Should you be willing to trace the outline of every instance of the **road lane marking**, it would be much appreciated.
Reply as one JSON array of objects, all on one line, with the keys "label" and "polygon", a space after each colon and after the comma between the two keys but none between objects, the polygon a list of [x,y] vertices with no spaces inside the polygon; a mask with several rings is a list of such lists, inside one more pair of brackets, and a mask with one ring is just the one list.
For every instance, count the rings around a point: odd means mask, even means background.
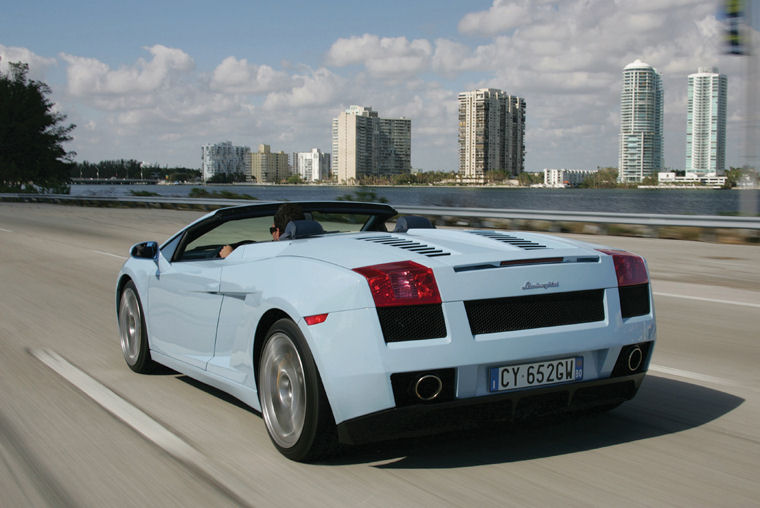
[{"label": "road lane marking", "polygon": [[650,364],[649,371],[651,371],[675,376],[692,380],[733,387],[743,387],[743,385],[739,383],[729,379],[712,376],[691,371],[658,365],[654,364]]},{"label": "road lane marking", "polygon": [[0,228],[0,231],[9,233],[13,233],[13,231],[8,229],[2,228]]},{"label": "road lane marking", "polygon": [[113,254],[108,252],[97,250],[93,250],[92,252],[102,255],[108,256],[120,259],[122,259],[122,260],[126,258],[126,256]]},{"label": "road lane marking", "polygon": [[718,299],[709,298],[692,296],[686,295],[681,295],[669,293],[653,292],[653,296],[660,296],[693,300],[702,301],[713,303],[741,306],[745,306],[757,308],[760,308],[760,304],[758,304],[747,302],[742,302]]},{"label": "road lane marking", "polygon": [[228,472],[223,470],[208,457],[201,453],[147,414],[124,399],[52,350],[48,349],[28,350],[30,354],[54,371],[110,413],[147,439],[202,476],[237,503],[244,506],[251,506],[251,494],[261,494],[251,492],[251,487],[238,480]]}]

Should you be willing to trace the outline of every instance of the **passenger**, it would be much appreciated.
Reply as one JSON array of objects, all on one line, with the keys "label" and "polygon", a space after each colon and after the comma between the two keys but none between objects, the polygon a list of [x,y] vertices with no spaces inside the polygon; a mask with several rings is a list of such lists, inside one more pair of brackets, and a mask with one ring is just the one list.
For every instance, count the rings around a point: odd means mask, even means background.
[{"label": "passenger", "polygon": [[[284,234],[287,224],[292,221],[306,219],[301,206],[295,203],[284,203],[279,207],[274,216],[273,224],[270,228],[270,233],[274,242],[285,238],[280,236]],[[249,240],[244,240],[234,244],[226,245],[221,248],[218,257],[225,258],[231,254],[238,246],[252,242]]]}]

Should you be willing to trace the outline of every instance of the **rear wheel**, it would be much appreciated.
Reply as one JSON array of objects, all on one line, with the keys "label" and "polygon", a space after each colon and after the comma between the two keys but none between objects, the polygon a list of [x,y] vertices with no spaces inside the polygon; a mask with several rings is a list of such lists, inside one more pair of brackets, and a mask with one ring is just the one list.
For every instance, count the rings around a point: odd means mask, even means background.
[{"label": "rear wheel", "polygon": [[306,342],[297,326],[290,319],[280,319],[269,329],[259,362],[259,393],[263,416],[269,436],[278,450],[288,458],[298,461],[313,460],[331,453],[337,441],[334,420],[314,361]]},{"label": "rear wheel", "polygon": [[134,283],[130,281],[125,284],[122,291],[119,303],[118,319],[121,347],[127,365],[134,371],[140,373],[148,373],[153,371],[156,365],[151,358],[149,349],[147,332],[141,302]]}]

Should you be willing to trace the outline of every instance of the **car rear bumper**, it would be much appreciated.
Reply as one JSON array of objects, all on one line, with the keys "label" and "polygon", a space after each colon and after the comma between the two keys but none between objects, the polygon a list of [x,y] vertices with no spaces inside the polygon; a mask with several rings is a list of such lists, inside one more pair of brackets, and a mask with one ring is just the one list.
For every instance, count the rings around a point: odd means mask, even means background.
[{"label": "car rear bumper", "polygon": [[645,371],[631,375],[546,387],[436,403],[424,403],[388,409],[341,422],[337,427],[340,441],[347,444],[359,444],[393,438],[413,437],[469,428],[483,424],[504,422],[508,423],[557,414],[578,412],[597,408],[612,407],[634,397],[645,376]]}]

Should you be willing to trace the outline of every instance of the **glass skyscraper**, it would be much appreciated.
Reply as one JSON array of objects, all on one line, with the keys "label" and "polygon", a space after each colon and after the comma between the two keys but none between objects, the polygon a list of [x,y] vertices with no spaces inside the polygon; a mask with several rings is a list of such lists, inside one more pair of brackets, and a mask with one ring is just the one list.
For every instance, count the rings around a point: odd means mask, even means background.
[{"label": "glass skyscraper", "polygon": [[721,74],[714,68],[699,68],[697,73],[688,76],[688,99],[685,170],[702,176],[712,173],[721,174],[725,169],[726,117],[727,95],[727,79],[725,75]]},{"label": "glass skyscraper", "polygon": [[618,182],[640,182],[648,176],[656,176],[663,168],[663,88],[660,74],[654,68],[638,59],[624,68],[621,96]]}]

